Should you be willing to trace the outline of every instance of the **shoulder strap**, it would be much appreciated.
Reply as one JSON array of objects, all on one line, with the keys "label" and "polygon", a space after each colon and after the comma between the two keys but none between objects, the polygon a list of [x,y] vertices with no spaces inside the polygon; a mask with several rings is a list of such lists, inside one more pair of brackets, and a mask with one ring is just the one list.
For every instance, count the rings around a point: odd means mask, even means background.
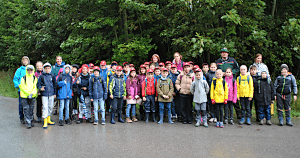
[{"label": "shoulder strap", "polygon": [[241,84],[241,76],[239,76],[239,84]]},{"label": "shoulder strap", "polygon": [[247,79],[248,84],[249,84],[250,76],[248,74]]},{"label": "shoulder strap", "polygon": [[213,80],[214,90],[216,87],[216,80]]}]

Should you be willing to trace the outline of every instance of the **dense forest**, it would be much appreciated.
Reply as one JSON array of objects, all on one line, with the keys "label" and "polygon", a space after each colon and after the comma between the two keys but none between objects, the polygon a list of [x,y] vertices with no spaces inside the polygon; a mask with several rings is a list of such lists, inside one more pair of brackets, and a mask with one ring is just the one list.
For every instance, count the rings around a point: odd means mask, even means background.
[{"label": "dense forest", "polygon": [[184,0],[51,0],[37,1],[33,0],[0,0],[0,53],[1,57],[0,68],[5,70],[17,68],[20,64],[21,55],[28,55],[33,63],[39,60],[55,63],[55,55],[61,55],[64,61],[71,64],[75,63],[80,64],[92,62],[98,64],[102,60],[123,62],[127,61],[136,65],[150,59],[152,54],[159,54],[163,61],[172,60],[174,51],[181,52],[184,61],[193,61],[198,64],[213,62],[220,57],[219,50],[226,46],[230,51],[229,55],[234,57],[240,65],[244,64],[249,65],[253,63],[256,53],[261,53],[263,57],[263,62],[268,65],[273,77],[278,74],[280,64],[285,63],[290,66],[290,71],[299,78],[300,63],[300,41],[300,0],[294,0]]}]

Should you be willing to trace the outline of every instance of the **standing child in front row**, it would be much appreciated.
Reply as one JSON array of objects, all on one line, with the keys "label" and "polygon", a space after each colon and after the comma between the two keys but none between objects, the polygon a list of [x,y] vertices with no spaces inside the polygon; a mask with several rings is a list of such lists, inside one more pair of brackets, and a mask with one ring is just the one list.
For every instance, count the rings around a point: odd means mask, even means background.
[{"label": "standing child in front row", "polygon": [[[42,97],[40,91],[38,91],[38,95],[36,101],[37,101],[37,105],[36,114],[38,119],[37,123],[41,123],[42,111]],[[36,72],[34,74],[37,79],[39,78],[39,77],[43,72],[43,62],[39,61],[36,64]]]},{"label": "standing child in front row", "polygon": [[[139,75],[137,76],[138,80],[138,86],[140,93],[142,90],[142,84],[144,81],[146,77],[146,73],[147,69],[146,65],[141,65],[140,68]],[[139,110],[140,115],[139,120],[144,120],[145,115],[144,106],[144,102],[142,102],[140,107]],[[142,98],[141,92],[140,94],[140,98]]]},{"label": "standing child in front row", "polygon": [[201,122],[201,117],[200,112],[202,112],[202,117],[204,125],[204,127],[208,127],[207,121],[206,108],[207,99],[207,95],[209,92],[209,87],[206,81],[207,80],[203,80],[203,74],[201,69],[199,68],[198,67],[195,71],[196,78],[194,82],[193,80],[190,90],[191,92],[194,96],[193,100],[195,104],[196,115],[196,119],[197,123],[196,122],[195,127],[199,127]]},{"label": "standing child in front row", "polygon": [[153,122],[157,122],[155,118],[155,102],[157,99],[156,86],[157,82],[154,78],[153,70],[151,68],[147,70],[147,76],[145,80],[143,81],[142,86],[142,95],[144,103],[146,115],[146,119],[145,122],[148,123],[149,121],[149,114],[151,109],[153,117]]},{"label": "standing child in front row", "polygon": [[219,68],[216,72],[216,78],[213,78],[211,85],[210,95],[212,104],[215,106],[215,113],[217,118],[216,127],[224,128],[223,123],[223,105],[226,104],[227,104],[228,96],[228,86],[225,80],[225,79],[222,78],[223,74],[222,70],[220,69]]},{"label": "standing child in front row", "polygon": [[298,90],[297,89],[297,85],[295,77],[290,73],[288,71],[289,69],[287,65],[286,64],[282,64],[280,68],[281,72],[281,76],[278,76],[275,81],[274,86],[276,97],[275,95],[275,100],[277,100],[277,108],[279,121],[279,125],[282,126],[283,126],[283,108],[285,109],[286,125],[291,126],[293,126],[292,122],[291,124],[290,112],[291,108],[290,103],[292,98],[291,97],[291,93],[293,90],[294,97],[293,97],[295,102],[297,99],[297,94]]},{"label": "standing child in front row", "polygon": [[[232,126],[234,124],[233,119],[233,103],[235,104],[237,101],[237,83],[233,76],[232,69],[228,67],[225,73],[226,73],[225,80],[228,86],[228,103],[224,105],[225,107],[225,119],[224,123],[227,124],[228,124],[228,113],[229,113],[230,110],[229,122]],[[228,112],[228,107],[229,109],[229,111]]]},{"label": "standing child in front row", "polygon": [[164,111],[164,107],[166,104],[168,115],[168,122],[171,124],[175,123],[171,120],[171,105],[173,98],[174,89],[172,81],[169,77],[168,79],[169,70],[166,68],[162,68],[162,74],[161,78],[156,82],[158,82],[156,86],[158,96],[160,120],[159,120],[158,124],[163,124]]},{"label": "standing child in front row", "polygon": [[[245,123],[245,116],[246,116],[247,120],[246,123],[247,125],[251,125],[251,115],[250,106],[250,102],[253,98],[254,87],[253,86],[253,81],[252,77],[248,74],[247,73],[247,67],[244,65],[243,64],[240,68],[240,76],[238,77],[237,86],[237,99],[240,100],[242,116],[239,123],[241,125]],[[245,115],[245,111],[246,111],[246,115]]]},{"label": "standing child in front row", "polygon": [[[126,82],[127,101],[126,116],[126,122],[128,123],[132,123],[132,121],[137,122],[138,121],[136,118],[136,104],[141,105],[140,92],[140,88],[138,84],[138,78],[136,74],[136,70],[134,68],[130,70],[129,76]],[[132,108],[132,120],[130,118],[130,111]]]}]

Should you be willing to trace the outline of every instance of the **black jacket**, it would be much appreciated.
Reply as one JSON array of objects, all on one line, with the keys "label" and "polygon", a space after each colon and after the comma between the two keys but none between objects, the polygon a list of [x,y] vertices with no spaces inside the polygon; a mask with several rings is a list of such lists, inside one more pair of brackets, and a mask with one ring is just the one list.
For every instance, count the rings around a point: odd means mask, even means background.
[{"label": "black jacket", "polygon": [[258,80],[255,81],[254,97],[257,104],[258,105],[267,105],[267,106],[271,105],[271,101],[274,101],[275,99],[274,89],[274,85],[273,85],[272,81],[268,81],[268,79],[266,78],[262,79],[264,78],[259,77]]}]

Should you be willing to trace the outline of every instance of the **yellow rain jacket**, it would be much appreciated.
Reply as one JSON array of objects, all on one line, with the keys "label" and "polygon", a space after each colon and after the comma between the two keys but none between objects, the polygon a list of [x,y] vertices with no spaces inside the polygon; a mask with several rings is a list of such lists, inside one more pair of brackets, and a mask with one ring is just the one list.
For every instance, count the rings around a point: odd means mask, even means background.
[{"label": "yellow rain jacket", "polygon": [[[253,85],[253,80],[251,76],[247,74],[247,75],[242,76],[242,75],[239,76],[236,81],[237,81],[237,98],[244,97],[254,98],[253,97],[254,90]],[[248,76],[250,77],[247,77]]]},{"label": "yellow rain jacket", "polygon": [[[213,80],[211,84],[211,88],[210,93],[211,99],[214,99],[216,103],[224,103],[225,98],[227,101],[228,99],[228,86],[226,82],[225,83],[225,88],[223,88],[223,78],[217,79],[218,78],[213,78]],[[216,80],[216,88],[214,85],[214,80]]]},{"label": "yellow rain jacket", "polygon": [[[20,91],[20,97],[22,98],[26,98],[31,94],[33,94],[32,98],[36,98],[37,94],[37,84],[38,80],[37,77],[34,77],[34,70],[35,72],[34,66],[30,65],[29,64],[26,68],[26,74],[25,76],[21,78],[21,84],[19,85]],[[31,66],[33,67],[33,73],[29,75],[27,71],[27,67],[28,67]],[[26,82],[25,80],[26,78]]]}]

